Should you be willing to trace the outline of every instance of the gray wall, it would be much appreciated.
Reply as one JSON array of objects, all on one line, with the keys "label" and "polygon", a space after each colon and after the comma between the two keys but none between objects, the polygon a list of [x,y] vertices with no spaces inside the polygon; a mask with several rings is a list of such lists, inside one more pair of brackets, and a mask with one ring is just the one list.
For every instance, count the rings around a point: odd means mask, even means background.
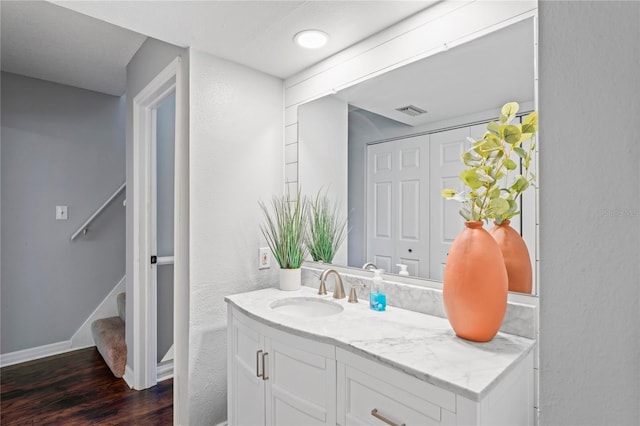
[{"label": "gray wall", "polygon": [[[68,340],[125,274],[125,211],[122,195],[95,221],[87,235],[71,243],[70,236],[122,183],[125,178],[125,99],[7,73],[2,73],[1,89],[2,113],[1,195],[2,225],[1,352],[5,353]],[[68,205],[68,221],[55,221],[55,205]]]},{"label": "gray wall", "polygon": [[550,2],[544,1],[540,3],[539,84],[540,134],[540,254],[540,425],[582,424],[607,425],[640,424],[640,167],[640,101],[640,49],[640,2]]}]

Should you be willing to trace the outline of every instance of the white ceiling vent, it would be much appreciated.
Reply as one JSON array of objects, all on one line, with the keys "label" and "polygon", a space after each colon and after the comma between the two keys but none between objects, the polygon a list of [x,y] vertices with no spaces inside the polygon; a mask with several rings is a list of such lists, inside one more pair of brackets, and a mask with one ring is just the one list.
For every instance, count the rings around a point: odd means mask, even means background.
[{"label": "white ceiling vent", "polygon": [[413,105],[409,105],[404,107],[396,108],[396,110],[400,112],[408,115],[414,117],[423,114],[427,113],[427,111],[417,107]]}]

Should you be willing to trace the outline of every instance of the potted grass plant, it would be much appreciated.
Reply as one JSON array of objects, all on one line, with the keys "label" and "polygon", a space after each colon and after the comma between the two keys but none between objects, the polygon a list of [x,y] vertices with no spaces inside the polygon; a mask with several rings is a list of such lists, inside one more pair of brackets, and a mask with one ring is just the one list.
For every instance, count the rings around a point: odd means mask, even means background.
[{"label": "potted grass plant", "polygon": [[347,219],[340,216],[338,203],[332,203],[326,193],[319,191],[313,202],[309,201],[308,212],[308,230],[306,234],[305,241],[309,253],[314,261],[331,264],[335,255],[346,236],[346,231]]},{"label": "potted grass plant", "polygon": [[266,240],[268,245],[280,267],[280,280],[279,285],[281,290],[298,290],[301,286],[301,265],[307,253],[307,249],[304,242],[308,217],[307,212],[307,200],[302,198],[299,190],[293,200],[288,194],[279,197],[273,196],[270,210],[264,202],[259,201],[260,207],[264,214],[265,222],[259,226]]},{"label": "potted grass plant", "polygon": [[[519,123],[515,122],[519,108],[517,103],[509,102],[502,107],[498,121],[492,121],[487,126],[487,131],[480,140],[469,139],[473,146],[462,155],[462,160],[466,167],[458,176],[467,190],[460,192],[450,189],[444,189],[441,196],[462,202],[460,214],[466,220],[465,228],[454,241],[449,252],[445,268],[443,288],[443,299],[448,319],[457,335],[468,340],[481,342],[491,340],[498,331],[506,311],[507,295],[511,278],[508,272],[512,267],[509,262],[514,252],[513,247],[501,247],[501,239],[494,230],[490,233],[483,228],[485,221],[494,220],[497,226],[509,223],[509,219],[518,214],[517,197],[530,186],[534,179],[529,169],[535,148],[534,136],[538,128],[537,112],[530,113]],[[518,174],[519,165],[512,159],[513,154],[520,158],[523,170]],[[516,256],[520,262],[526,262],[530,270],[528,252],[526,258],[521,255]]]}]

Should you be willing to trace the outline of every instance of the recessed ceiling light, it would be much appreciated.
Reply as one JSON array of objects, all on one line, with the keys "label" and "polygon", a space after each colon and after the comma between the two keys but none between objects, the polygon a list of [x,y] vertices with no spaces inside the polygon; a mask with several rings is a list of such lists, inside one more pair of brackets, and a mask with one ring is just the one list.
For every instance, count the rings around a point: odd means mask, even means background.
[{"label": "recessed ceiling light", "polygon": [[327,42],[328,38],[327,34],[321,31],[317,30],[305,30],[298,33],[294,36],[294,41],[300,46],[304,48],[311,49],[315,49],[323,47]]}]

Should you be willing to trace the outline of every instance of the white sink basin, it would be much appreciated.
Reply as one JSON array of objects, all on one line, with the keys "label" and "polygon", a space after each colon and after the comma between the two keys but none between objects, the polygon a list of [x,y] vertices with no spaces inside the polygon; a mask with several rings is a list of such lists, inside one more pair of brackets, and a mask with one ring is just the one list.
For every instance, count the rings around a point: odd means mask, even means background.
[{"label": "white sink basin", "polygon": [[337,314],[343,311],[343,307],[335,302],[317,298],[309,297],[293,297],[277,300],[271,303],[270,307],[277,312],[292,316],[309,318],[324,317]]}]

